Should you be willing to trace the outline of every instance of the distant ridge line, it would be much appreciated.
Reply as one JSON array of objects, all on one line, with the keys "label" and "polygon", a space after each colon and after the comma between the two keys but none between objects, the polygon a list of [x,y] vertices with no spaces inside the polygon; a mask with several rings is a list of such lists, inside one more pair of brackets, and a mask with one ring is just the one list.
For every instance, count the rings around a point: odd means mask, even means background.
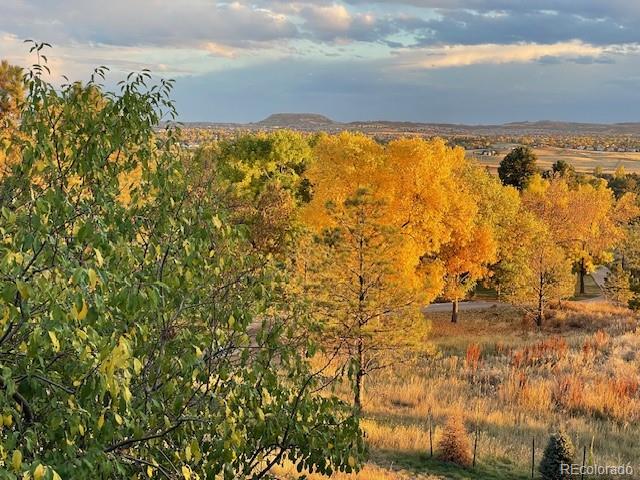
[{"label": "distant ridge line", "polygon": [[319,131],[326,130],[332,131],[339,130],[379,129],[383,128],[396,129],[403,131],[456,133],[471,134],[533,134],[558,133],[582,135],[597,134],[640,136],[640,122],[599,123],[579,122],[569,122],[548,120],[511,122],[502,124],[478,124],[474,125],[453,123],[379,120],[355,121],[342,123],[334,120],[325,115],[313,113],[275,113],[260,121],[253,123],[212,122],[183,122],[186,126],[201,127],[232,126],[239,128],[258,129],[262,128],[275,129],[282,128]]}]

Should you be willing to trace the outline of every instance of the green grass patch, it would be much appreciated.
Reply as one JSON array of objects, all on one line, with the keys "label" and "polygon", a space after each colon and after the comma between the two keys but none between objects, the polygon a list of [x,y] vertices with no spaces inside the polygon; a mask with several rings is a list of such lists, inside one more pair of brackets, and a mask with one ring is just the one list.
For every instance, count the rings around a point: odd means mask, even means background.
[{"label": "green grass patch", "polygon": [[381,466],[387,466],[391,464],[397,467],[419,474],[425,474],[441,476],[451,480],[525,480],[530,478],[530,472],[523,471],[521,466],[506,458],[493,458],[476,462],[476,467],[465,468],[447,462],[443,462],[434,457],[430,457],[428,453],[420,454],[392,451],[376,451],[373,455],[373,461]]},{"label": "green grass patch", "polygon": [[471,298],[473,300],[498,301],[498,296],[497,292],[494,288],[486,287],[480,284],[478,284],[473,291]]},{"label": "green grass patch", "polygon": [[585,287],[585,293],[580,295],[579,290],[579,278],[576,278],[576,287],[575,294],[570,300],[576,301],[583,300],[592,299],[598,297],[602,295],[602,291],[595,282],[591,275],[587,275],[584,277]]}]

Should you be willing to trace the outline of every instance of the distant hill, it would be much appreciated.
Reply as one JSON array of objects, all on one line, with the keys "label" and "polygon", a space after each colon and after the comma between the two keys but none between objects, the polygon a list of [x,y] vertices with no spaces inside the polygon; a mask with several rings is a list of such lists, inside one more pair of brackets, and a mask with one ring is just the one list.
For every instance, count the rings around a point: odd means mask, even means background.
[{"label": "distant hill", "polygon": [[500,127],[509,130],[517,130],[564,133],[603,134],[625,134],[636,135],[640,133],[640,123],[634,122],[630,122],[609,124],[587,123],[552,121],[547,120],[543,121],[529,122],[530,121],[506,123]]},{"label": "distant hill", "polygon": [[418,131],[425,130],[446,133],[464,133],[523,134],[577,134],[640,135],[640,123],[633,123],[603,124],[554,121],[526,121],[492,125],[473,125],[438,123],[429,123],[398,121],[354,121],[346,124],[334,121],[323,115],[308,113],[277,113],[253,125],[269,128],[291,128],[301,130],[361,129],[366,130],[371,128],[378,129],[395,129],[407,131]]},{"label": "distant hill", "polygon": [[301,113],[279,113],[277,114],[273,114],[261,121],[257,123],[257,125],[267,127],[294,128],[305,128],[314,129],[331,127],[336,125],[338,123],[325,116],[319,114]]},{"label": "distant hill", "polygon": [[632,122],[608,124],[553,121],[524,121],[501,124],[478,124],[472,125],[458,124],[376,120],[356,121],[345,123],[337,122],[323,115],[311,113],[276,113],[261,121],[247,124],[208,122],[186,122],[187,126],[203,128],[243,129],[255,130],[288,129],[313,132],[321,131],[334,132],[345,130],[361,131],[379,135],[405,133],[414,133],[428,135],[454,135],[458,134],[469,135],[585,135],[618,135],[640,137],[640,122]]}]

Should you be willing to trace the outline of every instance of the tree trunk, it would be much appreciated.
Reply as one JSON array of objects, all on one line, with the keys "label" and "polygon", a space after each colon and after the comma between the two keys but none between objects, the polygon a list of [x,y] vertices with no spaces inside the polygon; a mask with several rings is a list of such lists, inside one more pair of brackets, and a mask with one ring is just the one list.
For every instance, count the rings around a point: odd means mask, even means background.
[{"label": "tree trunk", "polygon": [[539,276],[539,281],[537,293],[538,293],[538,304],[536,318],[536,325],[541,329],[544,317],[544,307],[545,289],[544,274],[541,273]]},{"label": "tree trunk", "polygon": [[457,299],[456,299],[452,301],[452,313],[451,322],[453,323],[457,323],[458,317],[459,307],[459,303]]},{"label": "tree trunk", "polygon": [[542,326],[544,315],[544,296],[542,292],[540,292],[538,296],[539,296],[538,301],[538,305],[536,317],[536,324],[540,329]]},{"label": "tree trunk", "polygon": [[584,258],[581,258],[580,266],[579,268],[580,288],[580,294],[585,294],[585,287],[584,278],[586,273],[585,268],[585,263]]},{"label": "tree trunk", "polygon": [[359,262],[359,280],[358,313],[357,322],[358,320],[358,333],[356,359],[357,363],[357,368],[354,389],[354,407],[356,414],[360,414],[362,407],[362,403],[364,376],[364,342],[362,329],[366,324],[364,318],[365,304],[367,293],[365,285],[364,239],[362,235],[359,238],[359,246],[358,250]]},{"label": "tree trunk", "polygon": [[356,374],[354,389],[354,407],[357,413],[360,413],[362,409],[362,399],[364,388],[364,348],[361,340],[359,340],[357,346],[358,364]]}]

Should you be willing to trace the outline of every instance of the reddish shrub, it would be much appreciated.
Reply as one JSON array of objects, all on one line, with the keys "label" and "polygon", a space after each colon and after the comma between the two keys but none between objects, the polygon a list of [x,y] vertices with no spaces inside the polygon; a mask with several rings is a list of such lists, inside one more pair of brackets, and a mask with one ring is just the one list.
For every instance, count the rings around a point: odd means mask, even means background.
[{"label": "reddish shrub", "polygon": [[471,452],[471,447],[467,432],[465,428],[463,419],[461,414],[457,413],[450,416],[446,424],[439,443],[439,458],[444,461],[450,462],[465,467],[470,466],[472,461]]}]

